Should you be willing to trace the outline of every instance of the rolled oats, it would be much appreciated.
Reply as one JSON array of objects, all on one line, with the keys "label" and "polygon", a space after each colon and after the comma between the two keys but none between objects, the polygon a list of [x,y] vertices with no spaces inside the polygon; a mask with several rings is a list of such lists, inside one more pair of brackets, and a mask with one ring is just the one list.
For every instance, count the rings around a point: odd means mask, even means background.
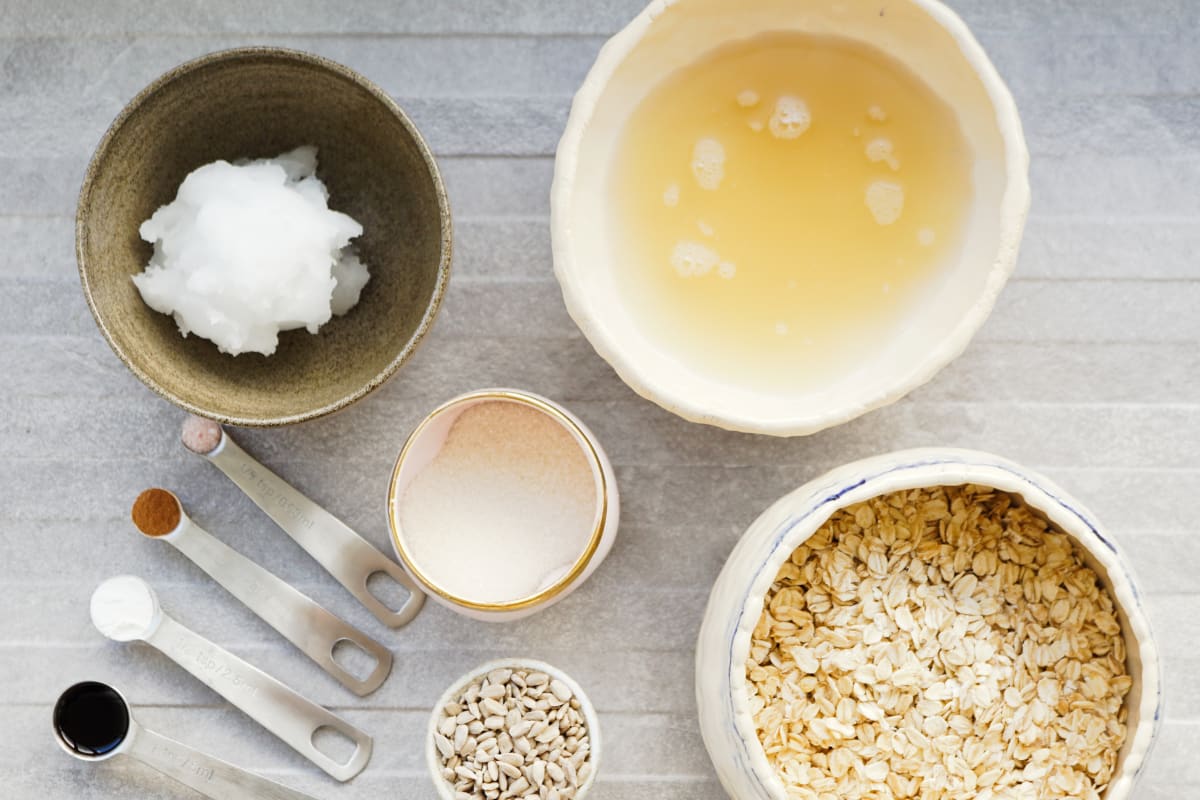
[{"label": "rolled oats", "polygon": [[1061,799],[1098,800],[1110,781],[1126,733],[1124,700],[1133,683],[1125,668],[1125,647],[1113,600],[1067,536],[1015,497],[987,487],[968,485],[895,492],[836,512],[779,570],[754,631],[746,670],[757,733],[768,758],[793,800],[922,799],[939,800]]}]

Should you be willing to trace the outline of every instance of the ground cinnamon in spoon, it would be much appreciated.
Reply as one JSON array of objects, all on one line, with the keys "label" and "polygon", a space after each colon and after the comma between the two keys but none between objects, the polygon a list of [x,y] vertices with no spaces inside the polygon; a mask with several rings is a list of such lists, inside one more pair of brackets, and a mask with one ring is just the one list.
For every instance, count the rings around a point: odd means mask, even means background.
[{"label": "ground cinnamon in spoon", "polygon": [[136,499],[132,507],[131,516],[134,523],[144,535],[156,537],[172,533],[178,526],[182,517],[181,505],[177,497],[169,491],[159,488],[152,488],[142,492]]}]

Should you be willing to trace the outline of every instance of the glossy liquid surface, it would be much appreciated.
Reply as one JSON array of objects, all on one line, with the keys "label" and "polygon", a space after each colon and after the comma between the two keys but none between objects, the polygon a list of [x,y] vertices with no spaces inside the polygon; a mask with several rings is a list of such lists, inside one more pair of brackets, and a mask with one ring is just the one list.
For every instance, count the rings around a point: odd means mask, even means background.
[{"label": "glossy liquid surface", "polygon": [[846,360],[862,361],[883,339],[897,334],[902,313],[917,291],[957,249],[972,195],[970,153],[953,111],[908,69],[876,49],[841,38],[772,33],[724,47],[667,77],[638,107],[627,124],[613,164],[612,193],[617,285],[637,324],[653,344],[697,373],[757,391],[786,393],[819,387],[844,371]]},{"label": "glossy liquid surface", "polygon": [[99,756],[111,752],[123,742],[129,730],[130,719],[126,703],[115,690],[104,684],[92,682],[76,684],[62,694],[54,710],[54,724],[64,742],[74,751],[85,756]]}]

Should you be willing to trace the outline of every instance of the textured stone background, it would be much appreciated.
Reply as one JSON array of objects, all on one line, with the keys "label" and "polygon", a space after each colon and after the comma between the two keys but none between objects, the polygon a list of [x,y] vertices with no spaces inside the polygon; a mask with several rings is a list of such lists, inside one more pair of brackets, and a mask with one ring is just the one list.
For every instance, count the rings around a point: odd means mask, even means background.
[{"label": "textured stone background", "polygon": [[[419,747],[428,707],[450,679],[491,655],[528,654],[560,664],[587,688],[602,713],[606,751],[596,800],[714,800],[721,797],[693,719],[692,646],[710,583],[743,527],[774,498],[835,464],[896,448],[945,444],[992,450],[1044,471],[1088,503],[1125,546],[1143,577],[1165,661],[1168,713],[1138,800],[1199,797],[1200,533],[1196,530],[1200,461],[1200,5],[1192,0],[961,0],[956,3],[1017,95],[1032,153],[1033,209],[1017,274],[968,352],[927,386],[887,409],[811,438],[785,441],[731,434],[686,423],[634,396],[593,352],[566,315],[551,271],[547,214],[553,150],[571,99],[602,42],[637,12],[642,0],[380,0],[323,2],[3,0],[0,4],[0,617],[0,770],[6,799],[195,796],[131,762],[89,767],[60,754],[49,733],[50,705],[61,689],[79,678],[109,679],[125,691],[146,725],[327,798],[433,798]],[[405,434],[426,411],[458,391],[499,383],[528,388],[564,401],[597,431],[617,466],[625,501],[621,534],[609,560],[581,590],[546,614],[501,628],[472,623],[431,605],[410,628],[388,634],[219,475],[176,444],[181,414],[145,390],[110,353],[88,314],[76,278],[71,214],[88,155],[113,116],[145,83],[182,60],[219,48],[278,42],[348,63],[379,83],[410,111],[441,160],[456,217],[456,264],[445,309],[426,345],[395,381],[342,416],[276,432],[240,434],[244,446],[382,546],[387,533],[382,508],[389,468]],[[96,582],[123,571],[150,578],[169,613],[357,722],[376,736],[374,761],[351,785],[338,786],[149,647],[110,644],[90,627],[85,606]],[[130,500],[150,484],[176,488],[198,522],[393,646],[398,662],[389,682],[371,698],[354,699],[175,552],[140,539],[126,519]]]}]

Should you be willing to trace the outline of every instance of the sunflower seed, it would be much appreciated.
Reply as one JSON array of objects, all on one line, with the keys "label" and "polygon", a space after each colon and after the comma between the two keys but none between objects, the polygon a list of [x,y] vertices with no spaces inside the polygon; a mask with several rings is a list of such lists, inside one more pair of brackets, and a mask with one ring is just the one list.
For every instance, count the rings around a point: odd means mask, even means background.
[{"label": "sunflower seed", "polygon": [[574,800],[578,788],[591,773],[590,746],[586,722],[581,713],[581,704],[566,682],[540,671],[494,670],[484,679],[468,686],[460,697],[442,707],[435,731],[435,748],[441,760],[440,775],[454,790],[456,800],[501,800],[505,798],[529,798],[533,800]]}]

